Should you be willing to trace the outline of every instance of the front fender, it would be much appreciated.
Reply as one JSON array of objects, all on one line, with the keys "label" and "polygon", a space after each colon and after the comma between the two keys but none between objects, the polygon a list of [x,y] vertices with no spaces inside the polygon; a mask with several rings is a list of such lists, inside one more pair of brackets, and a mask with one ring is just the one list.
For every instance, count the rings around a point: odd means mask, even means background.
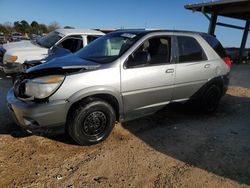
[{"label": "front fender", "polygon": [[111,87],[105,86],[93,86],[95,87],[90,87],[80,90],[69,97],[67,100],[71,105],[80,100],[84,98],[98,94],[107,94],[112,96],[118,101],[119,107],[119,111],[121,115],[123,111],[123,106],[122,97],[120,93],[120,92],[115,89]]}]

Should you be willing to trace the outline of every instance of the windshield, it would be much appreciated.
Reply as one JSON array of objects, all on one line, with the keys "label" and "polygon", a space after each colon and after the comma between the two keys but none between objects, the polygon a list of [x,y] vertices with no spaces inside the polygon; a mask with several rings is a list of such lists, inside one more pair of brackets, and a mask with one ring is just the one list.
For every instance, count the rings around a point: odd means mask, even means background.
[{"label": "windshield", "polygon": [[113,61],[119,57],[138,40],[139,36],[139,35],[134,34],[130,33],[119,32],[115,33],[111,33],[97,39],[75,54],[81,58],[103,64],[105,63],[109,63]]},{"label": "windshield", "polygon": [[57,33],[59,32],[53,31],[51,32],[47,35],[40,38],[36,40],[37,44],[38,44],[43,47],[48,48],[52,47],[54,44],[62,38],[61,34]]}]

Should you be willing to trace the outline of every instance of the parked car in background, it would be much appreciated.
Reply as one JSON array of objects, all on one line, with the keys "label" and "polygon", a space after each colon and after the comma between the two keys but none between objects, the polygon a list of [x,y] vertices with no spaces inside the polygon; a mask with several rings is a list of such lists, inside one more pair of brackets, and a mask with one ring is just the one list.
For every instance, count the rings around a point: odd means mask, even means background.
[{"label": "parked car in background", "polygon": [[[51,50],[46,58],[39,60],[37,60],[25,61],[23,65],[23,71],[21,72],[24,72],[29,68],[45,63],[55,58],[61,57],[67,55],[68,55],[73,52],[69,51],[71,50],[61,47],[56,46],[51,49],[53,50]],[[91,42],[96,39],[97,39],[97,37],[92,40],[89,41]]]},{"label": "parked car in background", "polygon": [[3,44],[7,42],[5,37],[4,33],[0,32],[0,44]]},{"label": "parked car in background", "polygon": [[240,63],[241,60],[244,64],[245,63],[250,61],[250,49],[246,49],[244,50],[242,55],[242,59],[240,59],[239,54],[240,48],[230,47],[232,48],[225,48],[226,54],[229,55],[227,56],[231,58],[232,62],[233,63],[237,64]]},{"label": "parked car in background", "polygon": [[21,72],[25,72],[26,70],[26,69],[42,64],[47,62],[55,58],[61,57],[67,55],[71,53],[71,51],[65,48],[58,47],[54,47],[50,53],[49,53],[48,57],[44,58],[45,59],[37,60],[25,61],[23,65],[23,71]]},{"label": "parked car in background", "polygon": [[247,50],[246,48],[243,54],[242,64],[243,63],[250,63],[250,49],[248,48]]},{"label": "parked car in background", "polygon": [[11,33],[10,43],[11,42],[15,42],[20,41],[26,39],[22,34],[17,32],[15,32]]},{"label": "parked car in background", "polygon": [[215,111],[221,98],[225,93],[228,86],[231,61],[226,55],[224,49],[217,39],[204,33],[173,31],[124,30],[110,33],[96,40],[76,53],[62,57],[53,59],[47,63],[39,65],[27,70],[27,72],[17,78],[13,87],[8,93],[7,98],[9,110],[18,124],[30,132],[37,134],[67,132],[76,142],[82,145],[89,144],[95,144],[102,141],[108,137],[117,121],[123,122],[154,113],[172,102],[183,102],[193,100],[197,101],[202,111],[210,113]]},{"label": "parked car in background", "polygon": [[42,37],[35,41],[26,41],[14,42],[6,44],[3,44],[0,54],[3,54],[3,57],[1,57],[3,60],[3,69],[6,74],[11,74],[16,73],[22,71],[23,67],[22,68],[24,61],[38,60],[45,59],[48,55],[50,50],[52,50],[55,46],[64,48],[69,50],[73,53],[85,46],[90,42],[105,34],[97,30],[81,29],[58,29],[51,32],[47,35]]}]

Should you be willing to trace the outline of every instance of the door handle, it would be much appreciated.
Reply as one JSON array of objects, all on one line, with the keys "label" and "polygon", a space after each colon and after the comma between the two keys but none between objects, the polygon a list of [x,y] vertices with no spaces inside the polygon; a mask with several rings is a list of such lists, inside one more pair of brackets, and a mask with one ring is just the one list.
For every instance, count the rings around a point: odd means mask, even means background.
[{"label": "door handle", "polygon": [[207,64],[203,67],[206,68],[210,68],[210,64]]},{"label": "door handle", "polygon": [[174,69],[168,69],[164,72],[167,73],[174,73]]}]

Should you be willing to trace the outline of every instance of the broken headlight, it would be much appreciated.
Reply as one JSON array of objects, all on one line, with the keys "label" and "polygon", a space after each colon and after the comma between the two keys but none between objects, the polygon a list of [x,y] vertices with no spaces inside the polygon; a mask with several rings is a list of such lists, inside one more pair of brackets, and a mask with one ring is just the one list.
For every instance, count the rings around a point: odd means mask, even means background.
[{"label": "broken headlight", "polygon": [[59,88],[63,81],[65,77],[64,75],[52,75],[50,76],[45,76],[27,80],[25,84],[25,95],[29,97],[33,97],[37,99],[42,99],[46,98],[50,96]]}]

